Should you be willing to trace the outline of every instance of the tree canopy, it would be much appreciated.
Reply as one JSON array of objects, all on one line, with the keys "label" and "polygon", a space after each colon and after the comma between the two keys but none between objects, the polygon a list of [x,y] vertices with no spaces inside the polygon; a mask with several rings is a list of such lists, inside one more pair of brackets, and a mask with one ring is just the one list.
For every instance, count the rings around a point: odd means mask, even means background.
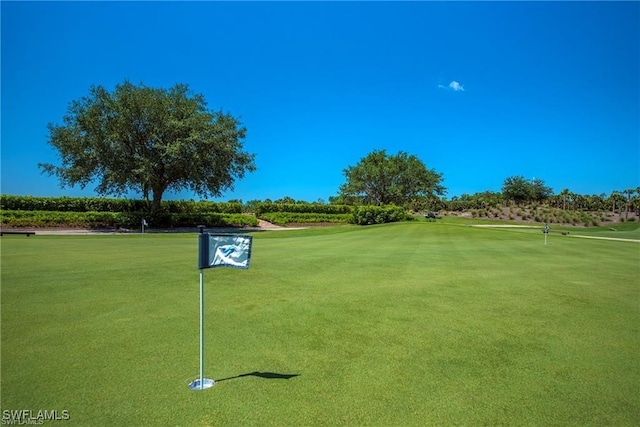
[{"label": "tree canopy", "polygon": [[535,178],[531,181],[526,180],[523,176],[513,176],[505,179],[502,188],[502,192],[505,199],[511,200],[517,204],[525,202],[541,202],[543,201],[553,194],[552,189],[546,186],[545,185],[544,181]]},{"label": "tree canopy", "polygon": [[340,188],[339,198],[344,202],[360,203],[377,205],[392,204],[403,206],[414,203],[416,199],[425,199],[445,194],[446,190],[442,185],[442,175],[426,167],[424,163],[417,157],[401,151],[396,155],[388,155],[385,150],[375,150],[362,159],[354,166],[350,166],[344,170],[346,181]]},{"label": "tree canopy", "polygon": [[57,149],[62,165],[40,164],[44,172],[58,177],[62,187],[79,185],[83,188],[97,180],[96,192],[101,195],[122,195],[130,191],[140,193],[149,204],[151,212],[158,211],[165,190],[190,190],[203,197],[220,196],[224,190],[232,189],[234,181],[255,170],[254,155],[244,152],[243,146],[246,130],[235,117],[227,113],[207,111],[205,97],[191,92],[186,84],[177,84],[169,89],[148,87],[142,84],[136,86],[125,80],[111,92],[100,86],[91,87],[89,95],[71,102],[63,119],[63,125],[49,124],[49,144]]}]

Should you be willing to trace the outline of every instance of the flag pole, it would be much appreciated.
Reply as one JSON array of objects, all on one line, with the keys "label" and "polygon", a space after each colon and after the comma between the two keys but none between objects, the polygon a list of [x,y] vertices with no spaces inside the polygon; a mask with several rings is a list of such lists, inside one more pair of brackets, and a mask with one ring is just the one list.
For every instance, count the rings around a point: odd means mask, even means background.
[{"label": "flag pole", "polygon": [[550,228],[548,224],[546,223],[545,222],[545,226],[543,230],[544,236],[544,244],[547,245],[547,238]]},{"label": "flag pole", "polygon": [[[211,387],[216,383],[211,379],[204,378],[204,268],[199,268],[200,288],[200,340],[199,349],[200,355],[199,378],[193,381],[189,384],[189,388],[193,390],[203,390]],[[204,226],[199,226],[200,234],[204,234]]]},{"label": "flag pole", "polygon": [[199,275],[200,279],[200,343],[199,347],[200,355],[200,389],[204,388],[204,329],[204,270],[200,269]]}]

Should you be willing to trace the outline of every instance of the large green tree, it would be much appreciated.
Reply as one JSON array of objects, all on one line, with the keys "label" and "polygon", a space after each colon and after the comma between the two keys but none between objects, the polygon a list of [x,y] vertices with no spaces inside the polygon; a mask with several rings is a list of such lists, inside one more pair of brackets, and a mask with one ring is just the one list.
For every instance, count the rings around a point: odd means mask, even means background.
[{"label": "large green tree", "polygon": [[524,202],[541,202],[550,197],[553,193],[551,188],[546,186],[543,180],[534,178],[533,180],[529,181],[522,176],[513,176],[506,178],[503,182],[502,191],[503,195],[506,200],[511,200],[519,205]]},{"label": "large green tree", "polygon": [[190,190],[204,197],[221,195],[224,190],[233,188],[234,181],[255,170],[254,155],[242,151],[246,130],[235,117],[227,113],[209,111],[203,95],[192,93],[186,84],[177,84],[169,89],[148,87],[124,81],[111,92],[101,86],[92,86],[88,95],[70,103],[62,125],[49,124],[49,144],[58,151],[61,165],[39,164],[44,172],[58,177],[62,186],[86,186],[90,183],[97,182],[96,192],[101,195],[122,195],[130,191],[140,193],[147,202],[151,212],[158,211],[164,193],[168,190]]},{"label": "large green tree", "polygon": [[523,176],[513,176],[505,179],[502,186],[502,192],[505,199],[513,201],[518,205],[522,203],[530,200],[531,194],[531,190],[529,182]]},{"label": "large green tree", "polygon": [[377,205],[392,204],[403,206],[415,203],[416,199],[428,200],[438,195],[444,195],[446,190],[442,185],[442,175],[426,167],[424,163],[417,157],[401,151],[395,155],[388,155],[385,150],[375,150],[362,159],[354,166],[347,167],[344,171],[346,182],[339,188],[340,194],[339,199],[344,202],[360,203]]},{"label": "large green tree", "polygon": [[553,193],[552,189],[546,186],[543,180],[535,178],[530,182],[530,197],[532,201],[538,202],[542,202],[550,197]]}]

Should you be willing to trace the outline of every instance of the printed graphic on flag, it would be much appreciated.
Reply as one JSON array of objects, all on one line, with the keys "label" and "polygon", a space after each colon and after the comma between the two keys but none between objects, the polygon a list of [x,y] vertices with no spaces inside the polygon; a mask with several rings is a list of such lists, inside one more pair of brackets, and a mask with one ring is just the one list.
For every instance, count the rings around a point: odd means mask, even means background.
[{"label": "printed graphic on flag", "polygon": [[252,236],[234,235],[219,235],[201,234],[200,252],[200,257],[199,268],[229,267],[247,269],[250,264]]}]

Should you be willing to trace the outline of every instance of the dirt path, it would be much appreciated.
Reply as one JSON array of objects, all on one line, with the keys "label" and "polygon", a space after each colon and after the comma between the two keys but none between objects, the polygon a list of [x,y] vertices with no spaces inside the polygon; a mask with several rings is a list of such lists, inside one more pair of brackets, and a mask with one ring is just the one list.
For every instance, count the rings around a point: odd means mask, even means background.
[{"label": "dirt path", "polygon": [[569,235],[572,237],[582,238],[593,239],[603,240],[622,241],[629,242],[640,243],[640,240],[636,239],[615,238],[611,237],[602,237],[594,236],[574,235]]},{"label": "dirt path", "polygon": [[[537,228],[541,229],[544,227],[536,225],[520,225],[498,224],[475,224],[469,226],[474,227],[497,228]],[[635,239],[631,239],[610,237],[588,236],[582,235],[570,234],[570,237],[593,239],[603,240],[620,241],[640,243],[640,240]]]},{"label": "dirt path", "polygon": [[258,219],[258,226],[260,229],[269,230],[275,230],[286,229],[286,227],[279,226],[266,221],[261,219]]},{"label": "dirt path", "polygon": [[534,225],[520,225],[500,224],[472,224],[474,225],[470,225],[470,227],[476,227],[497,228],[538,228],[542,229],[543,227],[542,226]]},{"label": "dirt path", "polygon": [[[123,230],[103,229],[59,228],[53,227],[51,228],[24,228],[25,231],[33,231],[38,235],[115,235],[140,234],[140,230]],[[309,227],[282,227],[263,220],[259,220],[258,227],[229,228],[215,229],[217,228],[207,229],[208,233],[217,231],[222,232],[262,231],[290,230],[303,229]],[[146,232],[151,234],[164,233],[177,233],[182,232],[186,233],[191,232],[197,233],[198,229],[182,228],[181,229],[163,230],[149,230]]]}]

